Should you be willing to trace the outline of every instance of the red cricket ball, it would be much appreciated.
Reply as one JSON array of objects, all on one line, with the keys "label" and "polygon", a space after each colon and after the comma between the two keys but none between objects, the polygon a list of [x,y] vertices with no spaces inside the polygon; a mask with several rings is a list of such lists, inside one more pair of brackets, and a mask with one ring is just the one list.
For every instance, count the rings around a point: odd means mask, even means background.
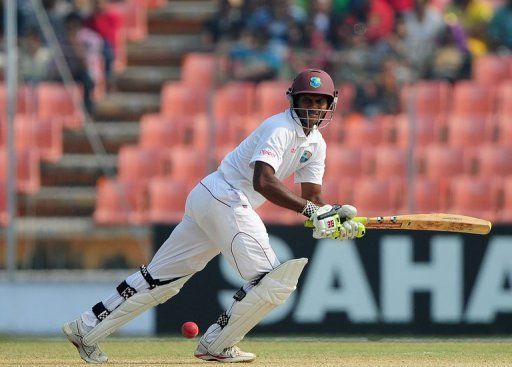
[{"label": "red cricket ball", "polygon": [[191,321],[188,321],[183,324],[181,328],[182,335],[186,338],[193,338],[197,336],[199,332],[199,329],[196,323]]}]

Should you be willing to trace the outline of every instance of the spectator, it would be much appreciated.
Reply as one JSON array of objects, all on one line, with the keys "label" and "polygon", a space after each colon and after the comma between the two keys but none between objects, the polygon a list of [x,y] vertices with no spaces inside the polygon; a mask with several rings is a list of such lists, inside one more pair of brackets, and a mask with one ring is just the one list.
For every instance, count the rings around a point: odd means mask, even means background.
[{"label": "spectator", "polygon": [[92,14],[85,20],[84,25],[99,34],[103,40],[103,56],[105,64],[105,73],[108,85],[112,81],[113,65],[115,59],[115,50],[118,48],[117,41],[118,34],[122,25],[122,20],[119,14],[108,9],[106,0],[92,0]]},{"label": "spectator", "polygon": [[440,13],[429,5],[427,0],[415,0],[414,10],[407,13],[404,16],[407,34],[406,39],[407,48],[412,66],[416,69],[420,77],[424,77],[428,69],[429,62],[431,61],[436,45],[437,39],[445,27],[444,21]]},{"label": "spectator", "polygon": [[230,57],[232,64],[231,76],[237,80],[259,82],[263,80],[274,79],[278,74],[282,65],[282,60],[278,54],[274,52],[268,43],[268,37],[266,29],[256,29],[244,31],[240,41],[230,50]]},{"label": "spectator", "polygon": [[507,0],[507,3],[501,7],[497,9],[489,25],[488,33],[493,49],[499,51],[503,49],[509,54],[512,50],[512,0]]},{"label": "spectator", "polygon": [[209,46],[215,46],[220,42],[236,40],[239,36],[244,24],[245,15],[244,2],[243,0],[218,0],[217,10],[214,15],[205,22],[204,25],[206,31],[204,37],[204,43]]},{"label": "spectator", "polygon": [[52,57],[49,49],[44,46],[39,31],[35,28],[28,30],[24,38],[20,40],[21,45],[19,59],[19,71],[21,79],[26,82],[37,83],[47,78]]}]

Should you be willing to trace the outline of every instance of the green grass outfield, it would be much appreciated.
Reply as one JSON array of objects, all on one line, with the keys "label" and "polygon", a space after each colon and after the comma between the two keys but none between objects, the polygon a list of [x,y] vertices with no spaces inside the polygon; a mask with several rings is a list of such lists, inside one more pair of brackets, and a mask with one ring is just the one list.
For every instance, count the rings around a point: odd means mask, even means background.
[{"label": "green grass outfield", "polygon": [[[255,353],[259,356],[251,366],[378,366],[409,366],[413,367],[428,366],[512,366],[512,339],[415,339],[385,338],[378,341],[370,341],[364,338],[316,337],[252,337],[239,344],[244,349]],[[197,341],[175,337],[163,338],[117,338],[113,337],[102,343],[102,348],[110,357],[107,365],[118,366],[218,366],[218,363],[199,361],[192,356]],[[0,340],[0,366],[86,366],[74,348],[65,338],[10,338],[4,335]]]}]

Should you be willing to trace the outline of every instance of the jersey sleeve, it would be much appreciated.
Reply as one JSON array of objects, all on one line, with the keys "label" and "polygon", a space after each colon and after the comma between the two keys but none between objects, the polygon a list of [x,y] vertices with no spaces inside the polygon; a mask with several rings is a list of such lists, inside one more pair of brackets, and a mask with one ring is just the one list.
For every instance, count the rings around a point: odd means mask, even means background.
[{"label": "jersey sleeve", "polygon": [[288,130],[283,127],[272,128],[274,127],[263,130],[261,140],[256,147],[249,163],[252,168],[256,161],[261,161],[266,163],[273,167],[274,171],[278,170],[282,163],[284,153],[288,144],[289,136]]},{"label": "jersey sleeve", "polygon": [[310,160],[310,162],[296,171],[294,179],[295,183],[311,183],[315,184],[322,185],[325,169],[326,147],[325,142],[322,142],[313,156]]}]

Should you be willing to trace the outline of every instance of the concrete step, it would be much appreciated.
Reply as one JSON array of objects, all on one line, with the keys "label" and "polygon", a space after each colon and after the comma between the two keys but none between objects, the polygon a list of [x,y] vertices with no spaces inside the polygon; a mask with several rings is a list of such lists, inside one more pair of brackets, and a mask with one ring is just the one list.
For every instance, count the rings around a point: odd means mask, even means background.
[{"label": "concrete step", "polygon": [[114,121],[138,121],[143,114],[158,112],[160,109],[160,93],[127,93],[117,92],[109,94],[96,105],[94,116],[95,120]]},{"label": "concrete step", "polygon": [[128,66],[165,66],[169,67],[174,66],[178,67],[181,66],[183,56],[187,53],[195,51],[211,51],[207,46],[202,45],[200,35],[196,34],[185,34],[181,35],[151,35],[146,38],[144,42],[140,43],[132,43],[128,45],[127,50]]},{"label": "concrete step", "polygon": [[149,33],[171,34],[190,33],[194,32],[199,34],[202,30],[204,21],[213,15],[217,7],[216,1],[201,1],[170,1],[168,5],[162,8],[148,11],[148,27]]},{"label": "concrete step", "polygon": [[74,187],[89,186],[94,187],[99,177],[104,176],[106,171],[112,174],[117,174],[117,155],[108,155],[98,156],[86,154],[65,154],[61,160],[56,163],[42,163],[41,168],[42,175],[41,180],[41,185],[53,187],[64,186]]},{"label": "concrete step", "polygon": [[[128,144],[136,144],[138,141],[140,125],[138,121],[126,121],[106,122],[96,121],[93,126],[99,136],[107,154],[117,154],[121,146]],[[93,152],[86,133],[84,129],[74,131],[64,131],[64,154],[92,154]]]},{"label": "concrete step", "polygon": [[43,187],[35,194],[27,196],[24,195],[19,197],[19,214],[23,216],[45,217],[66,216],[72,217],[79,216],[91,216],[94,210],[96,195],[96,188],[93,186],[85,186],[83,187]]},{"label": "concrete step", "polygon": [[160,93],[162,85],[169,80],[180,80],[180,67],[176,66],[167,67],[165,66],[129,66],[123,73],[116,75],[114,81],[117,89],[124,92],[137,92]]}]

